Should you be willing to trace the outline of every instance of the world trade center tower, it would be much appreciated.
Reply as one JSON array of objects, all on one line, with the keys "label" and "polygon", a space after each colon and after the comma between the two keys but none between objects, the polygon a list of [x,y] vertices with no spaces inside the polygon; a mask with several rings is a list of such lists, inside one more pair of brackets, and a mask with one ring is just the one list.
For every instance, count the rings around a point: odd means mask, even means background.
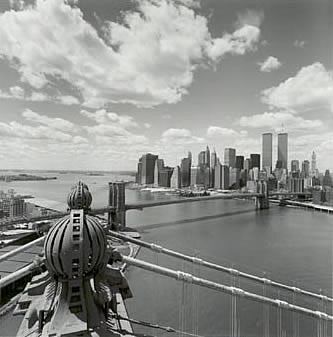
[{"label": "world trade center tower", "polygon": [[279,133],[278,136],[278,161],[283,169],[287,169],[288,167],[288,134],[286,133]]},{"label": "world trade center tower", "polygon": [[263,134],[262,135],[262,168],[268,172],[271,172],[272,168],[272,133],[265,133]]}]

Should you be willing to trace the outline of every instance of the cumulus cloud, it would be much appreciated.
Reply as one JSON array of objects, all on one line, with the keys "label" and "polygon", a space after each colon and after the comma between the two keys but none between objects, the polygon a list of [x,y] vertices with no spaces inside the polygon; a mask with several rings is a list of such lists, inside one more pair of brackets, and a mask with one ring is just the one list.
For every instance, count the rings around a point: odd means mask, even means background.
[{"label": "cumulus cloud", "polygon": [[320,63],[318,62],[311,65],[304,67],[294,76],[279,84],[278,86],[263,90],[261,100],[272,108],[280,108],[292,110],[301,110],[307,107],[315,107],[319,105],[323,105],[328,106],[333,113],[333,81],[332,72],[325,69],[325,67]]},{"label": "cumulus cloud", "polygon": [[218,126],[209,126],[207,130],[207,137],[211,138],[220,137],[240,137],[247,136],[247,131],[243,130],[239,132],[234,130],[234,129],[220,127]]},{"label": "cumulus cloud", "polygon": [[135,121],[133,117],[126,115],[120,115],[114,112],[109,112],[104,109],[101,109],[94,112],[90,112],[85,110],[81,110],[81,114],[86,117],[95,121],[96,123],[101,124],[106,124],[110,123],[114,124],[118,124],[122,127],[129,128],[134,127],[138,127],[138,125],[136,121]]},{"label": "cumulus cloud", "polygon": [[173,144],[178,144],[180,145],[185,144],[202,143],[205,141],[204,138],[193,136],[190,130],[184,128],[180,129],[174,128],[170,128],[168,129],[162,133],[161,140],[162,143],[170,145]]},{"label": "cumulus cloud", "polygon": [[131,103],[141,106],[152,106],[163,103],[177,103],[187,91],[193,80],[193,73],[198,66],[206,62],[216,62],[226,54],[242,54],[255,49],[260,36],[261,15],[250,12],[239,16],[237,29],[232,33],[224,33],[221,37],[213,38],[209,32],[207,18],[195,12],[197,1],[191,0],[174,1],[168,0],[151,0],[135,1],[136,8],[123,14],[121,22],[105,22],[102,35],[85,20],[80,9],[60,0],[36,0],[35,4],[18,11],[7,11],[0,15],[0,55],[8,59],[14,65],[21,76],[21,81],[28,83],[36,89],[44,88],[51,77],[63,79],[79,90],[87,107],[100,107],[109,102]]},{"label": "cumulus cloud", "polygon": [[250,116],[244,116],[240,118],[239,123],[242,127],[259,128],[266,128],[271,129],[278,130],[284,125],[290,130],[311,130],[322,127],[323,125],[322,121],[318,120],[310,120],[304,119],[289,112],[266,112],[262,114],[258,114]]},{"label": "cumulus cloud", "polygon": [[263,62],[258,63],[259,66],[260,64],[260,71],[265,72],[270,72],[277,69],[281,67],[282,64],[281,63],[276,57],[270,56]]},{"label": "cumulus cloud", "polygon": [[66,132],[72,132],[77,131],[77,126],[73,123],[67,120],[60,118],[51,118],[47,116],[39,114],[29,109],[26,109],[22,114],[23,117],[28,121],[40,124],[51,127],[51,128],[60,130]]},{"label": "cumulus cloud", "polygon": [[19,86],[11,86],[7,92],[0,90],[0,98],[13,99],[29,101],[36,102],[46,102],[44,101],[59,103],[66,105],[70,105],[79,104],[79,100],[75,97],[70,95],[59,95],[55,97],[52,97],[45,93],[41,92],[32,91],[31,94],[27,94],[23,88]]}]

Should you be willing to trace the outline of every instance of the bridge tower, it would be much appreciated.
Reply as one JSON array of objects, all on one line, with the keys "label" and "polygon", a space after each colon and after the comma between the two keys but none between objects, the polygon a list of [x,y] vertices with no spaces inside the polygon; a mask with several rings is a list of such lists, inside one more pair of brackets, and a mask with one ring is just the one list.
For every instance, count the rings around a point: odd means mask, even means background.
[{"label": "bridge tower", "polygon": [[269,197],[268,186],[266,181],[259,181],[257,185],[257,193],[260,193],[261,195],[262,196],[256,197],[256,209],[268,209],[269,207]]},{"label": "bridge tower", "polygon": [[126,217],[125,194],[125,182],[119,181],[117,182],[109,182],[109,204],[110,210],[108,216],[108,223],[112,230],[117,230],[121,227],[126,227]]}]

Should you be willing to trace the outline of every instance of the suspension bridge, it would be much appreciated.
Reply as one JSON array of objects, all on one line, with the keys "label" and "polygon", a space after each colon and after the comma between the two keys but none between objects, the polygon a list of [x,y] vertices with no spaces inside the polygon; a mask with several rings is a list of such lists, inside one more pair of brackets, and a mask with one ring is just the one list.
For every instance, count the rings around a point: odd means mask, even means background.
[{"label": "suspension bridge", "polygon": [[[277,337],[285,337],[287,332],[283,328],[282,312],[292,312],[292,330],[289,334],[295,337],[299,337],[299,316],[306,316],[316,320],[317,328],[317,337],[327,337],[331,331],[333,318],[330,308],[333,302],[333,298],[322,294],[313,292],[303,288],[279,282],[275,280],[248,273],[193,256],[188,255],[165,247],[134,238],[119,230],[126,226],[126,212],[130,210],[142,210],[146,208],[180,203],[239,198],[253,198],[257,209],[267,209],[269,205],[269,195],[265,184],[260,185],[257,193],[240,193],[203,197],[198,197],[147,202],[132,204],[125,204],[125,184],[121,182],[109,183],[109,203],[107,207],[87,211],[88,215],[108,214],[107,238],[112,246],[113,240],[119,240],[165,255],[205,268],[228,274],[233,278],[244,279],[264,286],[264,294],[257,294],[232,284],[225,284],[213,281],[193,274],[140,260],[134,257],[119,254],[117,258],[128,265],[145,270],[152,273],[177,280],[184,285],[190,284],[227,294],[231,297],[231,326],[230,337],[240,337],[240,322],[237,304],[238,299],[243,298],[247,300],[263,304],[264,327],[262,336],[270,337],[270,322],[269,307],[275,307],[277,312],[276,323],[277,321],[276,333]],[[40,256],[23,268],[0,279],[0,291],[16,281],[42,268],[45,264],[45,256]],[[185,286],[181,293],[182,311],[181,320],[179,329],[161,326],[124,317],[123,318],[133,323],[182,335],[200,336],[197,328],[190,332],[185,330]],[[41,237],[36,240],[13,250],[0,256],[0,263],[8,260],[30,248],[44,243],[46,237]],[[267,288],[277,289],[289,292],[292,296],[292,303],[267,296]],[[316,307],[307,307],[297,304],[295,300],[300,296],[322,302],[321,311]],[[53,219],[63,217],[65,214],[57,214]],[[275,195],[288,196],[288,193],[279,193]]]}]

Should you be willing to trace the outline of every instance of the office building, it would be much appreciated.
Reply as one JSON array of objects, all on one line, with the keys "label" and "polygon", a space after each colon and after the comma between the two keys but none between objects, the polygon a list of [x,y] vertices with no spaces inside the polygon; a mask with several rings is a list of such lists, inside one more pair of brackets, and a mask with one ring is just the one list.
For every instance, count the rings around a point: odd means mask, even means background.
[{"label": "office building", "polygon": [[299,160],[292,160],[291,163],[291,172],[298,172],[299,170]]},{"label": "office building", "polygon": [[225,148],[224,155],[224,164],[229,167],[236,167],[236,150],[233,148]]},{"label": "office building", "polygon": [[170,187],[170,182],[173,171],[173,168],[166,166],[162,168],[159,173],[160,178],[160,182],[159,186],[164,187]]},{"label": "office building", "polygon": [[225,190],[229,188],[229,167],[225,165],[221,165],[219,162],[215,168],[215,172],[214,187],[217,189],[221,189]]},{"label": "office building", "polygon": [[281,168],[288,170],[288,134],[286,133],[279,133],[278,136],[278,162],[279,160],[281,164]]},{"label": "office building", "polygon": [[243,170],[244,166],[244,156],[236,156],[236,168],[240,169],[238,170]]},{"label": "office building", "polygon": [[201,151],[198,155],[198,166],[206,166],[206,151]]},{"label": "office building", "polygon": [[316,176],[317,174],[316,156],[315,152],[313,150],[311,161],[311,174],[312,176]]},{"label": "office building", "polygon": [[260,171],[260,154],[250,154],[251,164],[251,168],[258,168]]},{"label": "office building", "polygon": [[310,175],[310,162],[308,160],[304,160],[302,163],[302,167],[301,176],[304,178],[308,178]]},{"label": "office building", "polygon": [[252,165],[251,164],[251,160],[250,158],[246,158],[244,162],[244,168],[248,173],[249,171],[250,170]]},{"label": "office building", "polygon": [[229,173],[229,184],[230,188],[235,189],[239,189],[240,174],[240,170],[237,168],[230,168]]},{"label": "office building", "polygon": [[177,189],[181,187],[181,171],[179,166],[176,166],[173,170],[173,172],[170,181],[170,187],[173,188]]},{"label": "office building", "polygon": [[323,183],[322,185],[327,187],[331,187],[332,185],[332,178],[330,174],[330,172],[331,171],[327,170],[326,169],[325,174],[323,178]]},{"label": "office building", "polygon": [[288,188],[289,192],[293,192],[296,193],[300,192],[304,192],[304,179],[300,178],[289,178],[288,183]]},{"label": "office building", "polygon": [[139,163],[140,161],[142,163],[141,168],[141,184],[146,185],[155,183],[154,182],[154,178],[155,162],[158,157],[157,155],[152,155],[154,154],[147,153],[140,158]]},{"label": "office building", "polygon": [[187,158],[183,158],[181,161],[181,187],[187,187],[191,185],[191,172],[192,160],[192,156],[190,152],[189,151],[189,155]]},{"label": "office building", "polygon": [[272,133],[265,133],[263,134],[262,135],[262,168],[268,172],[270,173],[272,169]]},{"label": "office building", "polygon": [[211,155],[211,168],[212,168],[214,169],[217,164],[217,155],[215,149],[214,150]]},{"label": "office building", "polygon": [[154,174],[154,186],[156,187],[160,186],[160,172],[164,167],[164,160],[162,159],[156,159],[155,163]]},{"label": "office building", "polygon": [[190,170],[190,183],[192,187],[193,185],[193,187],[197,185],[197,180],[199,168],[200,167],[192,166]]},{"label": "office building", "polygon": [[208,146],[207,144],[205,155],[205,163],[207,167],[210,167],[210,151]]}]

